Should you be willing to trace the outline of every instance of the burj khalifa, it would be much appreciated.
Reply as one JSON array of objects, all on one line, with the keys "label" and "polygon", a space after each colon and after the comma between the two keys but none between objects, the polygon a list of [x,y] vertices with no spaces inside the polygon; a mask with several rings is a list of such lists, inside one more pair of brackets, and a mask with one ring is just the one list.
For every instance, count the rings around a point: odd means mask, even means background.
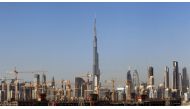
[{"label": "burj khalifa", "polygon": [[99,61],[99,58],[97,48],[97,41],[96,26],[96,19],[95,17],[94,24],[94,32],[93,47],[93,86],[92,84],[93,93],[98,94],[99,85],[100,77]]}]

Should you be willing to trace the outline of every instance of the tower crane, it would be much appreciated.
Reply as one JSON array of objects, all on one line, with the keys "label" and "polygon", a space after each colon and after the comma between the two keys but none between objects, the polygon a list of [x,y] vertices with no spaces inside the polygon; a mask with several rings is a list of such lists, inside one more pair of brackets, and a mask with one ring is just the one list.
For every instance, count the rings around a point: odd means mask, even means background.
[{"label": "tower crane", "polygon": [[[2,81],[12,80],[16,80],[14,78],[10,78],[5,77],[3,78],[0,79]],[[22,79],[16,79],[19,80],[24,80]]]},{"label": "tower crane", "polygon": [[[17,86],[18,82],[18,74],[21,73],[46,73],[46,71],[31,71],[27,72],[19,71],[16,70],[16,67],[14,67],[14,70],[9,73],[14,74],[15,74],[15,86]],[[18,100],[18,89],[19,88],[15,87],[15,96],[16,94],[15,99]],[[37,85],[37,87],[38,87],[38,86]]]},{"label": "tower crane", "polygon": [[41,70],[31,71],[17,71],[16,67],[14,67],[14,70],[8,73],[13,74],[15,75],[15,79],[16,79],[18,78],[18,74],[23,73],[29,73],[36,74],[43,73],[43,74],[48,72],[46,71]]}]

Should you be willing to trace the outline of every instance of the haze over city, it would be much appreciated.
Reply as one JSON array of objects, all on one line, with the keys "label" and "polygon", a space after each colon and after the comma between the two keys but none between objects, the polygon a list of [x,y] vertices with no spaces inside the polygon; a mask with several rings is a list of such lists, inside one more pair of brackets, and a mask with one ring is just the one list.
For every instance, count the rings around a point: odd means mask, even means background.
[{"label": "haze over city", "polygon": [[[96,15],[96,23],[98,44],[99,60],[101,75],[101,80],[120,79],[126,80],[126,74],[130,66],[132,70],[137,69],[141,81],[146,81],[147,75],[147,67],[151,64],[154,68],[155,85],[163,81],[164,73],[164,69],[166,65],[170,67],[170,78],[172,81],[172,61],[177,60],[179,63],[179,70],[181,73],[182,67],[187,67],[187,73],[190,68],[190,54],[189,50],[190,32],[190,3],[0,3],[0,46],[1,53],[0,60],[0,68],[1,76],[8,76],[4,73],[14,70],[15,65],[19,71],[45,70],[48,71],[47,79],[51,79],[53,75],[57,80],[64,79],[69,79],[74,82],[74,77],[82,75],[92,71],[93,52],[92,48],[93,44],[93,29],[94,19]],[[33,75],[22,74],[20,78],[32,79]]]}]

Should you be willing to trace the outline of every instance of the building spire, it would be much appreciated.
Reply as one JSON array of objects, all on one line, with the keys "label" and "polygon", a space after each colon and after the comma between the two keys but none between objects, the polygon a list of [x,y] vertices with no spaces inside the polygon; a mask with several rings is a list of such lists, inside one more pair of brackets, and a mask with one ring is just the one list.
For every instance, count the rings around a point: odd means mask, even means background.
[{"label": "building spire", "polygon": [[97,47],[97,38],[96,34],[97,36],[96,29],[96,18],[95,16],[94,23],[94,29],[93,27],[94,31],[93,48],[93,89],[94,93],[98,93],[98,89],[99,85],[100,77],[99,62]]},{"label": "building spire", "polygon": [[[95,49],[97,49],[97,37],[96,26],[96,18],[95,16],[94,23],[94,40],[93,44],[94,42],[94,47],[96,47]],[[94,51],[96,52],[98,50]]]},{"label": "building spire", "polygon": [[94,25],[94,37],[96,37],[96,16],[95,14]]}]

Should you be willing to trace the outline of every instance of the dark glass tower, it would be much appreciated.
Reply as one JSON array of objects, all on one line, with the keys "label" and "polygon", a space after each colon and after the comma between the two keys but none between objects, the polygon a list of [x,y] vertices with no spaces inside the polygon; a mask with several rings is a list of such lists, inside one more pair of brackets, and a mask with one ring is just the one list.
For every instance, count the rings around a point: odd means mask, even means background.
[{"label": "dark glass tower", "polygon": [[185,66],[182,70],[182,93],[183,93],[187,92],[187,88],[189,88],[189,77],[188,76],[186,67]]},{"label": "dark glass tower", "polygon": [[153,68],[154,67],[150,66],[148,68],[148,85],[154,85],[154,79]]},{"label": "dark glass tower", "polygon": [[179,76],[178,63],[177,61],[173,61],[173,89],[179,89]]},{"label": "dark glass tower", "polygon": [[44,73],[42,76],[42,84],[46,84],[46,75]]},{"label": "dark glass tower", "polygon": [[128,81],[132,82],[132,77],[131,76],[130,69],[127,73],[127,81]]},{"label": "dark glass tower", "polygon": [[127,100],[131,100],[131,96],[132,88],[132,77],[130,71],[131,73],[130,69],[127,73],[127,85],[128,87],[126,93],[126,98]]},{"label": "dark glass tower", "polygon": [[99,58],[97,48],[97,43],[96,28],[96,20],[95,18],[94,25],[94,32],[93,47],[93,83],[92,88],[94,93],[98,93],[99,82],[100,80],[100,75],[99,62]]},{"label": "dark glass tower", "polygon": [[153,76],[153,68],[154,67],[150,66],[148,68],[148,77]]}]

